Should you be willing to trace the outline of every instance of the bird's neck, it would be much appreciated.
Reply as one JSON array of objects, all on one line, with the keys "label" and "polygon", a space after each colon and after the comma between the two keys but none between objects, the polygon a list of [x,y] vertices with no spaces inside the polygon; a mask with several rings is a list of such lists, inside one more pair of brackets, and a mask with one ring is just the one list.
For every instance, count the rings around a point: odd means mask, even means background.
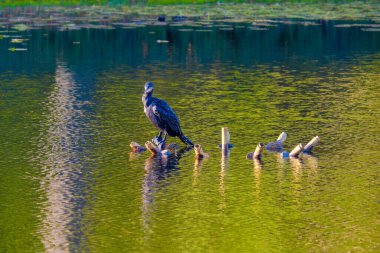
[{"label": "bird's neck", "polygon": [[152,94],[151,92],[149,93],[144,93],[142,97],[142,101],[144,105],[147,105],[151,99],[152,98]]}]

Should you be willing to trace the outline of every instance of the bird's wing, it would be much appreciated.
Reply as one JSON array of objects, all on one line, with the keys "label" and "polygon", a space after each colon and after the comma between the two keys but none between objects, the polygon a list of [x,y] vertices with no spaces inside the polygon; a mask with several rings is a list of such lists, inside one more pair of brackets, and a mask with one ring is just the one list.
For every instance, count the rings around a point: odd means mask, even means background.
[{"label": "bird's wing", "polygon": [[152,110],[154,114],[158,117],[160,117],[159,109],[155,104],[153,107],[152,105]]},{"label": "bird's wing", "polygon": [[165,101],[161,100],[157,101],[156,101],[155,105],[152,108],[154,114],[158,117],[160,121],[166,125],[166,129],[169,135],[180,135],[181,131],[180,127],[179,120],[175,113],[172,109]]}]

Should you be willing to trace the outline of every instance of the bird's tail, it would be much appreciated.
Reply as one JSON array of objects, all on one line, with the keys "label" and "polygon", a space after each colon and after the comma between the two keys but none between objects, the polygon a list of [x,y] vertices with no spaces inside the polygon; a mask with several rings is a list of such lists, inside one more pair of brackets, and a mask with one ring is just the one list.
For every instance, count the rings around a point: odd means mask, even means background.
[{"label": "bird's tail", "polygon": [[183,135],[179,136],[179,137],[183,143],[188,144],[186,145],[194,146],[194,144],[184,135]]}]

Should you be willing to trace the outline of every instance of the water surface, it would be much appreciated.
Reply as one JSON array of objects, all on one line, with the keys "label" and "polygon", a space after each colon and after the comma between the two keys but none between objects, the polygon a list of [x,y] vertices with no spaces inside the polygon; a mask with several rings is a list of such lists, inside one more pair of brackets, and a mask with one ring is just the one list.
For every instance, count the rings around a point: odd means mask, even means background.
[{"label": "water surface", "polygon": [[[0,72],[0,252],[376,252],[380,249],[379,208],[379,126],[380,32],[366,30],[359,26],[338,26],[345,23],[334,21],[313,21],[313,25],[279,20],[270,26],[256,26],[244,23],[223,23],[180,26],[167,25],[163,26],[147,25],[135,27],[114,26],[115,29],[83,29],[60,31],[54,28],[23,31],[2,30]],[[136,141],[142,144],[158,133],[145,117],[141,100],[144,83],[149,80],[154,82],[156,96],[166,100],[179,115],[184,133],[195,143],[200,143],[211,158],[201,161],[195,160],[193,150],[183,154],[180,159],[162,159],[145,154],[130,154],[129,142]],[[284,148],[289,151],[299,143],[306,143],[317,134],[321,139],[312,156],[306,154],[299,159],[284,159],[277,153],[264,152],[262,163],[244,158],[260,142],[267,143],[276,139],[282,131],[289,133]],[[228,127],[234,147],[226,159],[218,148],[221,127]],[[11,43],[14,38],[28,39],[20,43]],[[169,138],[169,142],[180,144],[179,139]],[[21,47],[27,51],[8,50]],[[156,43],[167,39],[170,43]]]}]

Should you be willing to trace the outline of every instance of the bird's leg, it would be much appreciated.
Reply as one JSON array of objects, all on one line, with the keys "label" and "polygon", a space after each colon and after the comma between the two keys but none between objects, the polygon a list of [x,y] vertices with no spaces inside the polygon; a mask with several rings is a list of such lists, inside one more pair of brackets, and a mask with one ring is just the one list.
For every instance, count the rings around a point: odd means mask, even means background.
[{"label": "bird's leg", "polygon": [[163,140],[161,137],[161,140],[158,144],[158,146],[160,150],[164,150],[166,145],[165,145],[167,137],[168,134],[165,132]]},{"label": "bird's leg", "polygon": [[159,144],[162,140],[162,131],[160,131],[158,135],[159,136],[154,137],[152,140],[153,143],[157,145],[159,145]]}]

